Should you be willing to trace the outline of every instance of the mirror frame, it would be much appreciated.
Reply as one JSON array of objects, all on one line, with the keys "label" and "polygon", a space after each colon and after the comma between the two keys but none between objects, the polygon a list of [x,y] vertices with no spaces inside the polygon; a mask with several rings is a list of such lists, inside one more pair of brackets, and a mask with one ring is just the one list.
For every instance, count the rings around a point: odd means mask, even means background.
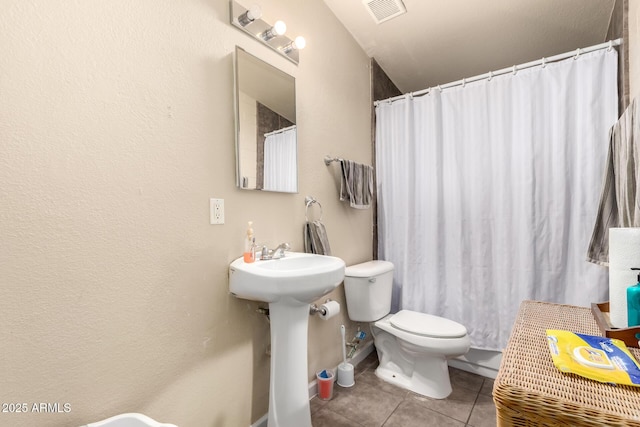
[{"label": "mirror frame", "polygon": [[[291,190],[282,190],[265,189],[258,186],[257,178],[254,186],[248,188],[243,184],[242,151],[241,132],[242,126],[241,103],[241,82],[240,57],[244,56],[255,63],[266,71],[274,76],[274,80],[290,80],[291,84],[291,105],[274,107],[279,111],[273,110],[256,99],[257,107],[276,115],[284,124],[282,128],[290,127],[292,125],[297,126],[296,93],[296,83],[294,77],[261,59],[256,56],[249,53],[240,46],[236,46],[234,58],[234,87],[235,143],[236,165],[236,185],[239,189],[289,193],[298,193],[298,186],[299,182],[298,171],[298,149],[297,128],[296,130],[295,153],[295,189]],[[258,163],[257,157],[260,154],[258,136],[256,131],[256,163]],[[259,163],[256,167],[256,175],[265,170],[260,168]],[[270,131],[277,131],[282,129],[270,129]],[[293,117],[293,122],[288,119]],[[284,113],[282,109],[288,109]]]}]

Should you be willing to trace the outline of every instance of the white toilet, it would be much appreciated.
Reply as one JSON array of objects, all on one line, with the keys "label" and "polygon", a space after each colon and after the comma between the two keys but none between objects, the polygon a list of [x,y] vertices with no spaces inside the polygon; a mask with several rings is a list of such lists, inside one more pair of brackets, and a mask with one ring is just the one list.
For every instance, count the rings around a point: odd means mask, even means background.
[{"label": "white toilet", "polygon": [[447,359],[468,353],[470,340],[465,327],[457,322],[436,316],[406,310],[402,310],[396,314],[390,314],[394,265],[387,261],[370,261],[345,268],[344,284],[348,313],[350,320],[361,322],[373,322],[371,328],[379,360],[379,365],[375,372],[378,377],[388,382],[425,396],[440,399],[447,397],[452,391],[449,375]]}]

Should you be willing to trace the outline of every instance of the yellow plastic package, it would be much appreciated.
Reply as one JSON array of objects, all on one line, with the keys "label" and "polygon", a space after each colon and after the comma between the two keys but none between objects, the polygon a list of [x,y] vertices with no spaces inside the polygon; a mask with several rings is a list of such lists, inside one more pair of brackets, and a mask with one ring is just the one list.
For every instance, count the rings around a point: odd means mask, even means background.
[{"label": "yellow plastic package", "polygon": [[604,383],[620,384],[640,387],[640,366],[626,346],[623,341],[599,336],[580,334],[562,330],[547,330],[547,339],[554,365],[562,372],[572,373]]}]

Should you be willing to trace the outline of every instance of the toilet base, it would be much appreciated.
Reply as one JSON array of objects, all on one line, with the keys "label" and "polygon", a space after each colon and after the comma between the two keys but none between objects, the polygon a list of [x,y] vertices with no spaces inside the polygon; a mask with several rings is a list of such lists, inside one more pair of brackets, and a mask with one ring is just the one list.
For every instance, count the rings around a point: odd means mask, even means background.
[{"label": "toilet base", "polygon": [[416,360],[413,369],[409,375],[403,369],[391,362],[379,366],[375,372],[376,376],[387,382],[421,395],[432,398],[439,399],[443,399],[447,397],[451,394],[452,390],[447,362],[445,358],[429,357],[425,358],[421,357]]},{"label": "toilet base", "polygon": [[383,320],[370,325],[379,361],[379,365],[375,372],[377,377],[385,381],[423,396],[438,399],[443,399],[449,396],[452,390],[447,359],[466,353],[469,348],[469,337],[465,336],[457,339],[439,340],[431,340],[421,347],[415,344],[407,342],[376,326],[380,325],[384,327]]}]

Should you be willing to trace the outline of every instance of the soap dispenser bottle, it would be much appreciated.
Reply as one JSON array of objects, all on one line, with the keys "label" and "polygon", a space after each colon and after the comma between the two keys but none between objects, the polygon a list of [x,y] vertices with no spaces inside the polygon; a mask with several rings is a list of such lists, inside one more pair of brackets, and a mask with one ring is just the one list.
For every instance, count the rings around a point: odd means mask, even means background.
[{"label": "soap dispenser bottle", "polygon": [[[640,325],[640,272],[637,278],[637,283],[627,288],[627,304],[628,326],[631,327]],[[640,268],[631,268],[631,270],[640,270]]]},{"label": "soap dispenser bottle", "polygon": [[255,260],[255,241],[254,232],[252,228],[252,221],[249,221],[244,242],[244,249],[243,258],[245,263],[253,263]]}]

